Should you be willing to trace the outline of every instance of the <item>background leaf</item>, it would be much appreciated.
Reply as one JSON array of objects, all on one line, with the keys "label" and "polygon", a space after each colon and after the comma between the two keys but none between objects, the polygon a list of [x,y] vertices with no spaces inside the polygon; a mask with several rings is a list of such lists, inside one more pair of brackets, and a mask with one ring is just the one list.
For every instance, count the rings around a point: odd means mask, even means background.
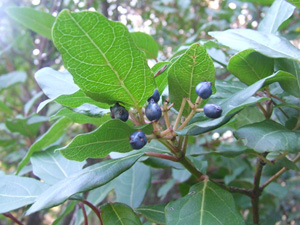
[{"label": "background leaf", "polygon": [[283,126],[271,120],[266,120],[261,122],[257,123],[250,124],[243,127],[234,132],[235,137],[243,140],[246,146],[260,153],[267,152],[279,151],[298,152],[300,151],[300,133],[289,130]]},{"label": "background leaf", "polygon": [[57,205],[63,202],[74,194],[90,190],[105,184],[125,171],[131,167],[143,154],[135,154],[123,158],[111,160],[107,160],[93,165],[73,174],[73,175],[62,180],[53,185],[41,194],[36,201],[27,212],[27,216],[28,215],[37,211]]},{"label": "background leaf", "polygon": [[300,2],[297,0],[286,0],[290,2],[299,8],[300,8]]},{"label": "background leaf", "polygon": [[165,224],[165,214],[164,209],[166,205],[164,204],[158,204],[156,205],[152,205],[142,206],[134,210],[136,211],[136,212],[141,214],[146,218],[151,221],[158,224]]},{"label": "background leaf", "polygon": [[[168,70],[168,76],[169,92],[170,102],[175,103],[174,108],[178,111],[180,107],[183,97],[189,98],[193,103],[198,96],[195,91],[195,88],[197,84],[203,81],[211,81],[214,86],[215,76],[215,72],[213,62],[207,53],[206,48],[198,44],[193,44],[189,49],[172,64]],[[190,110],[190,108],[187,104],[182,115],[186,116]]]},{"label": "background leaf", "polygon": [[11,72],[7,74],[5,74],[0,76],[0,90],[3,89],[5,89],[9,87],[18,83],[23,83],[25,82],[27,78],[27,74],[25,72],[17,71],[13,71],[15,72]]},{"label": "background leaf", "polygon": [[11,7],[6,9],[7,14],[13,19],[19,23],[32,30],[46,37],[51,40],[52,39],[51,34],[51,29],[53,24],[55,20],[55,17],[48,13],[32,9],[33,8],[17,7]]},{"label": "background leaf", "polygon": [[171,225],[175,224],[180,225],[190,224],[209,225],[217,225],[215,224],[229,225],[236,224],[234,225],[245,224],[242,217],[236,208],[234,200],[231,194],[215,184],[205,179],[204,181],[195,185],[191,187],[189,194],[182,198],[174,202],[170,202],[165,208],[166,218],[167,225]]},{"label": "background leaf", "polygon": [[[71,13],[67,10],[63,10],[58,16],[53,28],[53,39],[55,45],[61,54],[66,68],[73,75],[75,83],[90,97],[98,101],[112,104],[120,102],[128,106],[132,106],[136,107],[144,105],[147,98],[152,95],[155,87],[154,84],[153,74],[148,66],[144,53],[137,48],[126,27],[121,23],[110,21],[104,16],[96,12],[90,12],[86,11],[77,13]],[[71,44],[69,36],[73,44]]]},{"label": "background leaf", "polygon": [[156,59],[158,55],[158,44],[153,38],[153,37],[145,33],[141,32],[134,32],[130,33],[138,48],[145,52],[146,56],[146,58],[151,59]]}]

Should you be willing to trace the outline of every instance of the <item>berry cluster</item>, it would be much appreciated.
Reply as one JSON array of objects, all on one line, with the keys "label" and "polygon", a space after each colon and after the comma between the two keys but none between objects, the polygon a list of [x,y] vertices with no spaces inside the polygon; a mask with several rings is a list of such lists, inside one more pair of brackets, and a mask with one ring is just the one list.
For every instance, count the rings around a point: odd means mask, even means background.
[{"label": "berry cluster", "polygon": [[[163,110],[158,104],[160,97],[160,95],[157,89],[156,89],[151,97],[147,100],[148,104],[145,109],[145,113],[146,117],[153,125],[153,127],[154,138],[167,138],[171,139],[175,137],[176,133],[172,130],[176,130],[178,124],[181,119],[181,113],[179,112],[173,128],[171,128],[167,112],[174,105],[167,106],[168,102],[164,104]],[[203,109],[197,109],[202,99],[208,99],[212,94],[212,83],[207,81],[203,81],[198,84],[195,89],[198,97],[194,105],[189,99],[184,98],[182,103],[188,102],[190,106],[193,111],[186,119],[184,123],[178,128],[178,130],[182,129],[186,125],[196,112],[204,112],[205,115],[210,118],[217,118],[221,116],[222,112],[221,106],[213,104],[206,104]],[[142,131],[135,131],[129,138],[132,149],[139,149],[143,148],[146,144],[148,140],[146,134]],[[110,114],[112,119],[119,119],[123,121],[127,121],[129,117],[129,112],[122,106],[118,102],[112,107],[110,109],[111,113]],[[167,126],[167,130],[160,132],[158,128],[158,122],[162,116],[164,113],[165,121]],[[131,112],[130,117],[137,125],[140,125],[137,120]],[[149,135],[150,139],[153,138],[153,136]],[[144,123],[144,118],[139,118],[143,121]],[[182,110],[185,106],[183,103]],[[143,117],[143,113],[141,113],[142,117]]]}]

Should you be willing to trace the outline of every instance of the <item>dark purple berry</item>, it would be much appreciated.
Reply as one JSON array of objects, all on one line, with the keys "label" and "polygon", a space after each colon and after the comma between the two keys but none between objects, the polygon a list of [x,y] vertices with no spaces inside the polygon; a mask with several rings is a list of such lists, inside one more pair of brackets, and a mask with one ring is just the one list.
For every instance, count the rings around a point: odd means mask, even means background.
[{"label": "dark purple berry", "polygon": [[122,106],[118,104],[120,103],[116,103],[113,107],[110,107],[111,114],[110,112],[110,114],[111,118],[115,119],[119,119],[125,122],[126,121],[128,120],[129,115],[128,111]]},{"label": "dark purple berry", "polygon": [[213,104],[206,104],[204,107],[204,113],[207,117],[212,118],[216,118],[220,117],[222,113],[222,109],[221,106]]},{"label": "dark purple berry", "polygon": [[210,97],[212,93],[212,84],[211,82],[203,81],[204,82],[200,82],[196,87],[195,90],[198,96],[199,96],[203,99],[206,99]]},{"label": "dark purple berry", "polygon": [[155,99],[150,99],[150,101],[145,110],[146,116],[150,121],[156,121],[160,119],[162,115],[162,111],[160,107],[154,100]]},{"label": "dark purple berry", "polygon": [[156,88],[152,96],[150,98],[149,97],[147,101],[150,102],[152,98],[156,103],[158,102],[160,98],[159,92]]},{"label": "dark purple berry", "polygon": [[147,142],[147,138],[144,132],[142,131],[137,131],[132,134],[131,133],[130,140],[130,144],[133,149],[139,149],[143,148],[146,144]]}]

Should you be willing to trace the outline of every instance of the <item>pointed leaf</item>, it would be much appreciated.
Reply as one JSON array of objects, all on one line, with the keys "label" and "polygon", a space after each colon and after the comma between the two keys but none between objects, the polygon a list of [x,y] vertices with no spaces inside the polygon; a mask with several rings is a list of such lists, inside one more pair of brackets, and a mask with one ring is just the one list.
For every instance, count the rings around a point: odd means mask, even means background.
[{"label": "pointed leaf", "polygon": [[116,201],[124,203],[133,208],[140,206],[144,199],[146,193],[150,184],[151,178],[151,172],[149,167],[141,163],[136,163],[135,165],[114,180],[115,191],[117,196]]},{"label": "pointed leaf", "polygon": [[33,203],[36,199],[48,186],[44,183],[32,178],[14,176],[10,175],[1,175],[0,190],[0,214],[14,210],[19,208]]},{"label": "pointed leaf", "polygon": [[51,29],[53,24],[55,20],[55,17],[48,13],[47,13],[40,11],[35,10],[31,8],[19,7],[11,7],[6,9],[7,14],[13,19],[15,20],[26,27],[44,36],[51,40],[52,39],[51,34]]},{"label": "pointed leaf", "polygon": [[168,66],[172,63],[170,62],[159,62],[155,64],[151,69],[152,70],[155,77],[155,81],[157,85],[159,93],[162,94],[166,87],[167,87],[168,83],[168,76],[167,72],[169,67]]},{"label": "pointed leaf", "polygon": [[63,117],[54,123],[48,130],[48,131],[41,136],[33,143],[23,160],[19,164],[17,169],[17,173],[19,173],[22,168],[28,163],[33,153],[39,151],[53,143],[61,137],[66,131],[68,127],[67,127],[71,120],[65,117]]},{"label": "pointed leaf", "polygon": [[73,160],[82,161],[88,158],[103,158],[107,156],[111,152],[119,152],[123,153],[131,151],[132,149],[129,142],[129,137],[135,130],[123,121],[116,119],[105,122],[97,129],[92,132],[85,134],[81,134],[75,137],[70,144],[63,148],[57,149],[67,158]]},{"label": "pointed leaf", "polygon": [[131,167],[143,154],[143,153],[128,156],[123,158],[111,160],[107,160],[93,165],[84,169],[77,173],[75,173],[71,176],[66,178],[55,184],[50,187],[40,195],[35,203],[31,207],[27,212],[27,216],[28,215],[42,209],[49,208],[62,203],[74,194],[90,190],[96,188],[105,184],[125,171]]},{"label": "pointed leaf", "polygon": [[152,95],[155,87],[154,84],[153,74],[148,66],[144,53],[137,48],[125,25],[120,23],[111,21],[99,13],[86,11],[77,13],[71,13],[67,10],[63,10],[58,16],[53,28],[53,40],[55,45],[61,54],[66,68],[73,75],[75,83],[90,97],[98,101],[113,104],[116,102],[121,102],[128,106],[138,107],[144,105],[147,98]]},{"label": "pointed leaf", "polygon": [[0,75],[0,90],[3,89],[7,88],[15,84],[20,83],[24,83],[26,81],[27,75],[25,72],[17,71],[13,71],[15,72],[7,73],[9,74]]},{"label": "pointed leaf", "polygon": [[259,53],[252,49],[248,49],[238,53],[231,58],[227,67],[230,72],[234,75],[239,78],[239,80],[248,85],[250,85],[263,78],[268,76],[272,74],[274,70],[274,59],[265,56]]},{"label": "pointed leaf", "polygon": [[156,59],[158,55],[158,45],[154,39],[153,38],[153,37],[145,33],[141,32],[134,32],[130,33],[138,48],[145,52],[147,58],[150,59]]},{"label": "pointed leaf", "polygon": [[103,205],[100,209],[102,214],[101,214],[103,222],[103,224],[108,225],[142,225],[142,224],[139,218],[130,207],[122,203],[110,203]]},{"label": "pointed leaf", "polygon": [[244,225],[245,223],[242,217],[236,208],[234,200],[232,196],[229,192],[225,190],[213,183],[205,179],[204,181],[191,187],[189,194],[182,198],[174,202],[169,203],[165,208],[166,218],[167,225],[175,225],[173,224],[182,225],[188,224],[211,225],[233,225],[231,224],[240,225]]},{"label": "pointed leaf", "polygon": [[267,152],[279,151],[298,152],[300,151],[300,132],[296,132],[289,130],[285,127],[275,122],[270,120],[266,120],[258,123],[247,125],[237,130],[234,134],[236,138],[243,140],[246,146],[260,153]]},{"label": "pointed leaf", "polygon": [[225,31],[221,31],[209,32],[209,34],[220,42],[220,43],[238,51],[242,51],[248,49],[253,49],[257,51],[266,56],[273,58],[287,58],[296,60],[300,60],[300,50],[294,46],[287,40],[282,37],[277,36],[273,34],[265,33],[253,30],[247,29],[230,29]]},{"label": "pointed leaf", "polygon": [[[168,80],[169,88],[170,102],[175,103],[174,108],[178,111],[181,105],[182,99],[184,97],[189,98],[193,103],[198,96],[195,91],[197,84],[203,81],[211,81],[214,85],[215,77],[215,72],[213,62],[207,53],[206,48],[198,44],[193,44],[190,48],[171,65],[168,71]],[[189,113],[190,109],[188,105],[186,105],[183,115],[185,116]]]},{"label": "pointed leaf", "polygon": [[260,23],[257,30],[269,33],[276,33],[280,25],[285,21],[292,16],[293,12],[294,12],[295,6],[289,3],[284,0],[275,0],[274,2],[267,12],[267,13],[263,19]]},{"label": "pointed leaf", "polygon": [[158,204],[156,205],[152,205],[142,206],[134,210],[136,211],[136,212],[141,214],[146,218],[151,221],[158,224],[165,224],[165,214],[164,210],[166,205],[164,204]]},{"label": "pointed leaf", "polygon": [[40,178],[47,184],[54,184],[59,181],[67,177],[69,177],[74,173],[80,171],[86,162],[79,162],[68,160],[62,156],[59,152],[54,152],[55,147],[53,147],[41,152],[37,152],[32,155],[30,159],[32,166],[33,173]]}]

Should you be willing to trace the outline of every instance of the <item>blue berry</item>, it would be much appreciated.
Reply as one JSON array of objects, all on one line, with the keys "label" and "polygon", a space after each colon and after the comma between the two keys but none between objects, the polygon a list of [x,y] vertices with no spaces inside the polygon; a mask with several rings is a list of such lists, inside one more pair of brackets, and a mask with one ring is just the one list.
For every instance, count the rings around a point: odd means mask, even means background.
[{"label": "blue berry", "polygon": [[150,121],[156,121],[160,119],[162,115],[162,111],[160,107],[154,100],[155,99],[150,99],[150,101],[145,110],[146,116]]},{"label": "blue berry", "polygon": [[220,117],[222,113],[222,109],[221,106],[213,104],[206,104],[204,107],[204,113],[207,117],[212,118],[216,118]]},{"label": "blue berry", "polygon": [[152,96],[150,98],[149,97],[147,101],[150,102],[152,98],[156,103],[158,102],[160,98],[159,92],[156,88]]},{"label": "blue berry", "polygon": [[139,149],[143,148],[146,144],[147,142],[147,138],[144,132],[142,131],[137,131],[132,134],[131,133],[130,140],[130,144],[133,149]]},{"label": "blue berry", "polygon": [[119,119],[125,122],[126,121],[128,120],[129,115],[128,111],[122,106],[118,104],[120,103],[116,103],[113,107],[110,107],[111,114],[110,112],[110,114],[111,118],[115,119]]},{"label": "blue berry", "polygon": [[211,82],[203,81],[204,82],[200,82],[196,87],[195,90],[198,96],[199,96],[203,99],[206,99],[210,97],[212,93],[212,84]]}]

